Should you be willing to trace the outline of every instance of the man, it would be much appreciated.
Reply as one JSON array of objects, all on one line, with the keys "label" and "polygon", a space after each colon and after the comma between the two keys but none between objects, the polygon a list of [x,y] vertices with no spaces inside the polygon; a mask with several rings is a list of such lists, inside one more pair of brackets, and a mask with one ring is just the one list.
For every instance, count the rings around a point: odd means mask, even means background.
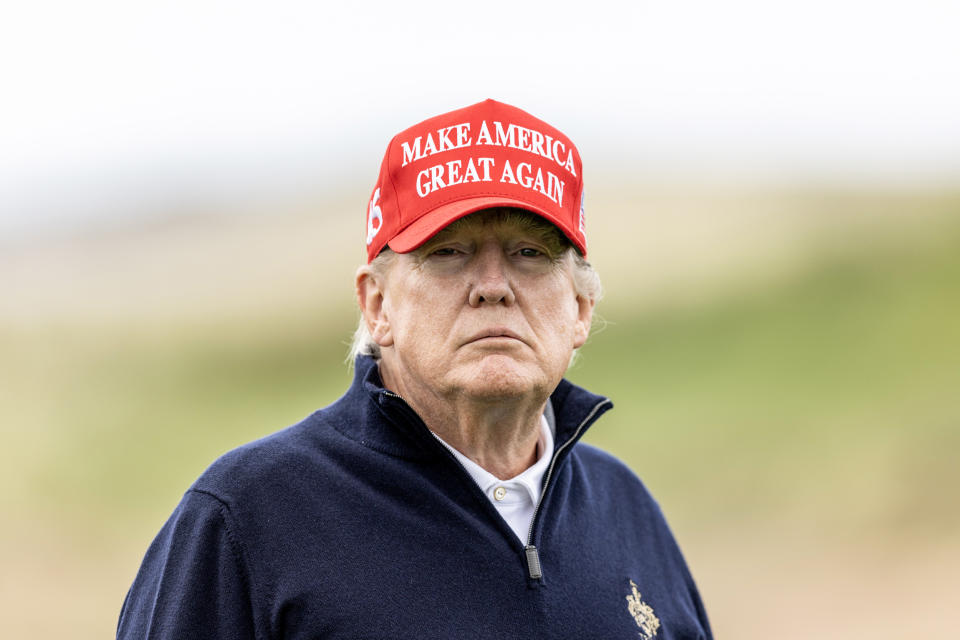
[{"label": "man", "polygon": [[581,161],[575,146],[560,131],[518,109],[490,100],[425,121],[397,135],[388,147],[367,212],[367,263],[357,271],[356,286],[362,317],[354,344],[356,378],[343,398],[285,430],[224,455],[197,480],[151,546],[121,612],[118,638],[711,638],[708,622],[693,580],[659,510],[637,478],[616,459],[577,441],[611,403],[561,379],[574,353],[587,338],[600,284],[586,258]]}]

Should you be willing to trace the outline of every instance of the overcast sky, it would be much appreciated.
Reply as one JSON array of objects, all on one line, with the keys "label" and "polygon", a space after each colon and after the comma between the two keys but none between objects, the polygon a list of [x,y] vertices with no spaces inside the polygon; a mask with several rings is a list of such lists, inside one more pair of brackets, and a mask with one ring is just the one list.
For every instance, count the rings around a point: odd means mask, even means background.
[{"label": "overcast sky", "polygon": [[587,170],[680,173],[738,173],[756,177],[809,174],[881,181],[960,180],[960,2],[948,0],[726,0],[670,0],[615,3],[600,1],[526,3],[512,1],[350,3],[300,2],[48,2],[7,3],[0,13],[0,211],[0,234],[38,225],[57,225],[104,214],[152,209],[185,198],[242,198],[256,191],[293,191],[355,179],[373,184],[385,144],[395,132],[427,117],[490,97],[519,106],[565,131],[581,148]]}]

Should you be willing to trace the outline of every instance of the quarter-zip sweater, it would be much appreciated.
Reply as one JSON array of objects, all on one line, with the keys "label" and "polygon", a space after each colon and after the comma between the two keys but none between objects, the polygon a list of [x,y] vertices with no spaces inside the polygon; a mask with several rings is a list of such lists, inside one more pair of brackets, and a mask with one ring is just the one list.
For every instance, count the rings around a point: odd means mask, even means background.
[{"label": "quarter-zip sweater", "polygon": [[555,449],[526,544],[518,538],[462,466],[400,397],[384,389],[374,360],[362,356],[356,361],[354,382],[342,398],[291,427],[227,453],[212,464],[191,487],[150,546],[125,601],[118,625],[118,638],[384,639],[619,638],[658,640],[712,638],[700,596],[660,510],[638,478],[616,458],[578,441],[585,431],[613,403],[562,380],[549,399],[556,425]]}]

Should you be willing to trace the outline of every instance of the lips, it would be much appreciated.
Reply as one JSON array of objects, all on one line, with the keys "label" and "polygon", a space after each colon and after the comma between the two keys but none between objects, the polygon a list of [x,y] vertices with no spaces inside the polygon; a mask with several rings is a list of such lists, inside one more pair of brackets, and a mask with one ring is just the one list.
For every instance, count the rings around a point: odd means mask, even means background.
[{"label": "lips", "polygon": [[491,338],[508,338],[524,342],[522,338],[516,333],[505,327],[492,327],[479,332],[470,337],[464,344],[468,344]]}]

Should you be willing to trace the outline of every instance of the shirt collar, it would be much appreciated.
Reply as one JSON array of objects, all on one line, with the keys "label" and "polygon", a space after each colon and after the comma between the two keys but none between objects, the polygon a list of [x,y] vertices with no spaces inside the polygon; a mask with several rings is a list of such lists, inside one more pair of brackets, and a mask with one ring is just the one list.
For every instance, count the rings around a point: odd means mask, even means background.
[{"label": "shirt collar", "polygon": [[434,432],[434,435],[456,458],[485,494],[488,494],[494,485],[503,485],[508,484],[521,487],[525,490],[533,504],[537,503],[541,493],[543,477],[553,456],[554,448],[554,438],[550,424],[545,416],[541,416],[540,423],[540,431],[537,443],[537,459],[535,463],[515,477],[503,480],[493,475],[447,443]]}]

